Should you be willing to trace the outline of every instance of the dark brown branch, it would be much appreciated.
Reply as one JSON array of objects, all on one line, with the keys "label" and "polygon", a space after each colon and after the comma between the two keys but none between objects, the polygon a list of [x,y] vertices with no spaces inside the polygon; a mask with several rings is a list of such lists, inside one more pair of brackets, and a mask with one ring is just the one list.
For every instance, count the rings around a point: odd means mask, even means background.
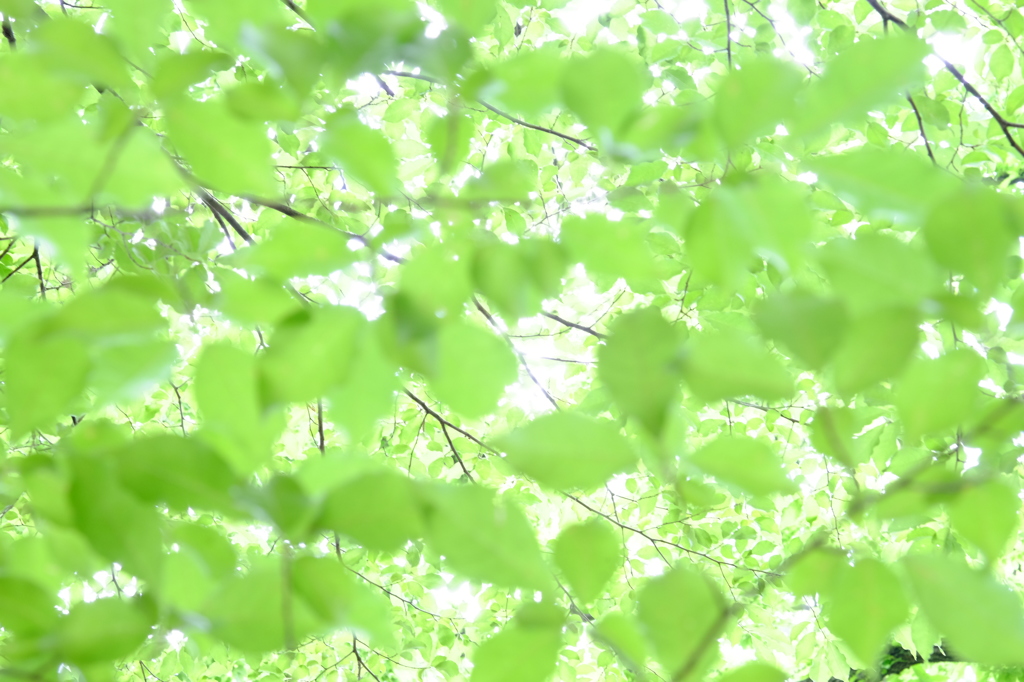
[{"label": "dark brown branch", "polygon": [[490,326],[502,336],[508,344],[531,380],[539,389],[556,410],[562,409],[555,399],[537,378],[533,373],[525,357],[519,350],[508,335],[497,323],[489,312],[480,302],[475,296],[473,302],[478,311],[483,314]]},{"label": "dark brown branch", "polygon": [[0,283],[4,283],[12,277],[19,271],[27,264],[34,259],[35,255],[35,251],[34,253],[26,258],[21,262],[10,272],[2,279],[0,279]]},{"label": "dark brown branch", "polygon": [[216,215],[220,215],[232,228],[241,237],[250,245],[256,243],[253,238],[241,225],[231,212],[217,199],[212,194],[202,187],[198,187],[197,192],[202,202]]},{"label": "dark brown branch", "polygon": [[596,331],[593,329],[584,325],[572,322],[552,313],[542,312],[541,315],[558,322],[564,325],[584,332],[601,339],[606,338],[606,335]]},{"label": "dark brown branch", "polygon": [[780,576],[780,573],[747,567],[725,560],[715,558],[705,553],[685,547],[674,542],[655,537],[640,529],[624,524],[611,515],[601,512],[577,497],[566,493],[562,493],[568,498],[588,510],[608,520],[620,528],[634,533],[644,538],[655,545],[660,544],[673,547],[685,553],[706,559],[720,566],[722,565],[759,574],[774,576]]},{"label": "dark brown branch", "polygon": [[35,246],[31,257],[35,262],[37,275],[41,297],[44,301],[46,298],[46,291],[40,256],[38,246]]},{"label": "dark brown branch", "polygon": [[918,124],[920,135],[924,142],[927,153],[933,164],[937,166],[938,164],[925,131],[923,120],[918,108],[912,97],[907,93],[907,99],[911,106],[915,115]]},{"label": "dark brown branch", "polygon": [[[341,230],[330,224],[303,213],[283,203],[247,196],[246,199],[252,203],[272,209],[290,217],[309,223],[319,225],[338,232],[358,242],[367,248],[374,248],[368,238],[359,234]],[[403,263],[404,259],[382,249],[378,252],[381,257],[396,263]]]},{"label": "dark brown branch", "polygon": [[407,389],[403,389],[403,392],[417,404],[423,411],[434,419],[461,434],[482,448],[492,453],[497,454],[497,450],[487,445],[478,438],[447,420],[434,410],[428,406],[425,402]]},{"label": "dark brown branch", "polygon": [[[971,95],[977,99],[997,123],[1011,146],[1020,156],[1024,159],[1024,150],[1012,135],[1011,128],[1024,127],[1024,125],[1010,122],[1000,114],[984,96],[968,81],[960,70],[950,62],[940,56],[936,55],[942,62],[945,68]],[[884,22],[891,22],[905,30],[910,30],[908,24],[882,6],[879,0],[866,0],[869,4],[882,18]]]},{"label": "dark brown branch", "polygon": [[2,33],[8,44],[11,51],[16,50],[16,39],[10,19],[5,15],[2,21]]},{"label": "dark brown branch", "polygon": [[731,32],[732,27],[729,0],[723,0],[726,25],[726,48],[728,65],[730,70],[733,68]]},{"label": "dark brown branch", "polygon": [[[533,124],[513,116],[482,100],[477,100],[477,102],[492,112],[520,126],[546,133],[575,143],[591,151],[596,151],[596,147],[581,139],[546,127]],[[442,83],[438,79],[424,75],[401,71],[387,71],[386,74],[401,77],[417,79],[436,84]]]}]

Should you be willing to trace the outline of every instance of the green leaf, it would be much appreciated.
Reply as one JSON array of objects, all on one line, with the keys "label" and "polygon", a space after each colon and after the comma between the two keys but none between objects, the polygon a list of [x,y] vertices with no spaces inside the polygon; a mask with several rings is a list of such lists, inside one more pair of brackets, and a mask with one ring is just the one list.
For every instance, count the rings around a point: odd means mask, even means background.
[{"label": "green leaf", "polygon": [[656,276],[656,266],[650,251],[646,246],[639,226],[631,221],[613,222],[602,214],[592,213],[585,217],[569,216],[561,223],[560,240],[571,257],[577,262],[583,263],[589,273],[616,278],[623,277],[632,287],[643,290],[647,283]]},{"label": "green leaf", "polygon": [[1002,81],[1009,77],[1013,70],[1015,63],[1014,57],[1012,52],[1006,44],[1002,44],[993,51],[988,62],[991,75],[998,81]]},{"label": "green leaf", "polygon": [[843,567],[836,576],[828,596],[827,621],[829,629],[841,638],[856,656],[866,665],[874,665],[879,659],[893,629],[906,620],[909,613],[909,605],[898,579],[886,565],[874,559],[861,559],[851,567]]},{"label": "green leaf", "polygon": [[110,38],[95,31],[85,23],[65,17],[57,17],[42,24],[34,36],[35,46],[51,69],[77,78],[83,83],[109,87],[123,92],[131,89],[133,84],[128,72],[127,66]]},{"label": "green leaf", "polygon": [[575,412],[561,411],[540,417],[496,440],[495,445],[507,453],[507,461],[513,469],[534,479],[545,486],[555,490],[577,490],[590,491],[603,486],[612,475],[635,468],[637,456],[628,440],[620,434],[619,429],[609,421],[592,419]]},{"label": "green leaf", "polygon": [[141,212],[151,207],[154,199],[172,197],[185,188],[185,181],[178,169],[162,148],[159,139],[147,130],[141,128],[133,131],[118,153],[116,163],[103,183],[99,196],[101,200],[108,199],[113,203],[130,211]]},{"label": "green leaf", "polygon": [[229,515],[238,513],[232,492],[241,482],[216,452],[196,439],[163,434],[147,438],[141,438],[115,452],[118,476],[124,488],[144,502],[167,504],[170,509],[180,513],[187,513],[189,509],[217,511]]},{"label": "green leaf", "polygon": [[4,54],[0,61],[0,81],[5,85],[0,91],[0,116],[21,121],[31,120],[50,121],[58,119],[71,112],[85,92],[84,84],[61,78],[46,63],[42,55],[21,52]]},{"label": "green leaf", "polygon": [[454,171],[462,167],[469,155],[471,142],[475,131],[472,119],[468,115],[458,110],[448,112],[444,117],[435,117],[425,128],[425,140],[430,147],[433,156],[439,165],[439,172],[443,175]]},{"label": "green leaf", "polygon": [[830,548],[818,548],[803,554],[790,566],[785,576],[786,585],[797,597],[810,596],[817,594],[827,594],[833,581],[840,570],[846,567],[846,557],[837,550]]},{"label": "green leaf", "polygon": [[747,395],[756,396],[765,400],[782,400],[792,396],[795,389],[790,373],[764,348],[735,332],[704,332],[693,335],[686,344],[683,366],[683,375],[694,394],[707,402]]},{"label": "green leaf", "polygon": [[338,627],[353,629],[359,634],[369,634],[370,640],[379,644],[394,645],[392,611],[386,598],[372,591],[371,587],[355,580],[354,575],[340,562],[333,558],[304,556],[297,559],[292,566],[292,574],[296,592],[321,619]]},{"label": "green leaf", "polygon": [[545,591],[551,587],[551,577],[542,559],[532,526],[519,508],[508,502],[495,500],[493,491],[474,485],[451,485],[428,491],[430,507],[427,516],[427,540],[434,550],[445,557],[446,563],[453,570],[471,579],[511,588],[519,587]]},{"label": "green leaf", "polygon": [[556,106],[560,99],[560,84],[565,64],[556,45],[546,44],[536,49],[519,51],[509,59],[499,62],[492,67],[494,82],[488,85],[483,92],[486,98],[496,106],[504,110],[534,118]]},{"label": "green leaf", "polygon": [[858,463],[854,458],[854,436],[862,424],[856,421],[855,411],[851,408],[823,407],[816,410],[811,426],[811,442],[818,451],[831,457],[845,466],[852,468]]},{"label": "green leaf", "polygon": [[561,645],[561,624],[526,624],[519,618],[478,647],[473,658],[473,668],[469,682],[545,682],[555,670]]},{"label": "green leaf", "polygon": [[238,475],[247,476],[263,465],[270,456],[270,439],[273,427],[264,420],[261,407],[256,360],[252,355],[226,343],[216,343],[204,347],[195,370],[194,389],[196,400],[202,419],[202,434],[215,446]]},{"label": "green leaf", "polygon": [[331,389],[345,380],[349,372],[353,353],[365,331],[366,320],[356,309],[342,306],[331,306],[301,312],[278,325],[269,341],[270,348],[260,357],[259,370],[266,383],[267,396],[282,402],[310,402],[323,396]]},{"label": "green leaf", "polygon": [[971,350],[960,349],[951,351],[936,359],[924,359],[913,362],[897,385],[894,400],[908,439],[913,441],[921,436],[952,429],[971,418],[979,403],[981,392],[978,384],[985,377],[986,369],[984,360]]},{"label": "green leaf", "polygon": [[140,3],[133,0],[113,0],[105,6],[113,15],[109,32],[118,39],[134,59],[145,66],[152,57],[149,48],[163,41],[165,19],[175,10],[171,0],[155,0],[151,2]]},{"label": "green leaf", "polygon": [[840,395],[849,396],[868,388],[880,381],[893,377],[901,371],[918,347],[920,332],[918,315],[909,309],[896,307],[876,310],[852,319],[845,340],[837,352],[833,364],[833,380]]},{"label": "green leaf", "polygon": [[608,388],[612,396],[625,414],[636,418],[651,434],[658,436],[663,428],[671,403],[679,393],[682,379],[680,370],[682,354],[680,340],[674,327],[666,321],[658,308],[643,308],[619,317],[611,327],[609,337],[598,353],[598,377]]},{"label": "green leaf", "polygon": [[185,94],[189,86],[202,82],[215,72],[230,68],[232,64],[231,58],[225,53],[206,50],[198,50],[181,54],[174,52],[163,54],[157,63],[150,86],[153,93],[159,100],[166,101]]},{"label": "green leaf", "polygon": [[488,240],[488,242],[477,247],[474,252],[472,268],[475,287],[490,300],[501,315],[512,320],[534,315],[540,311],[543,295],[534,282],[530,268],[532,264],[528,247],[510,244],[495,240]]},{"label": "green leaf", "polygon": [[992,480],[968,487],[959,493],[949,506],[949,514],[952,527],[962,536],[981,549],[989,562],[995,562],[1002,555],[1018,528],[1021,504],[1021,500],[1013,490],[998,480]]},{"label": "green leaf", "polygon": [[243,121],[233,116],[224,99],[212,99],[201,102],[182,98],[168,105],[166,117],[168,135],[171,142],[189,166],[193,174],[205,185],[230,194],[241,195],[272,196],[277,193],[277,184],[273,178],[271,163],[271,145],[264,129],[255,124]]},{"label": "green leaf", "polygon": [[120,563],[126,570],[143,579],[157,581],[161,573],[164,554],[161,539],[162,519],[154,507],[141,502],[122,487],[111,462],[97,457],[78,455],[73,462],[73,476],[68,493],[68,498],[74,518],[74,525],[87,539],[97,553],[110,561]]},{"label": "green leaf", "polygon": [[58,625],[57,598],[35,583],[22,578],[9,576],[0,576],[0,624],[5,630],[21,636],[30,637],[38,637],[51,633]]},{"label": "green leaf", "polygon": [[699,468],[723,482],[733,485],[754,496],[796,492],[796,485],[787,477],[780,460],[766,443],[747,436],[733,435],[723,436],[717,438],[690,457],[690,461]]},{"label": "green leaf", "polygon": [[[717,634],[724,629],[725,604],[719,590],[709,578],[691,569],[680,566],[663,575],[651,580],[640,589],[637,599],[638,616],[657,659],[669,672],[676,673],[688,665],[691,674],[681,679],[700,679],[701,672],[714,660],[718,653]],[[698,656],[697,662],[691,661],[693,656]]]},{"label": "green leaf", "polygon": [[603,141],[621,131],[630,117],[641,107],[643,95],[651,81],[650,74],[632,58],[619,50],[607,47],[598,47],[584,56],[573,56],[566,65],[562,77],[562,96],[565,103],[591,131]]},{"label": "green leaf", "polygon": [[842,341],[848,321],[845,308],[838,300],[818,296],[805,292],[798,291],[790,293],[776,293],[758,302],[754,310],[754,320],[764,336],[782,346],[783,350],[813,369],[820,369],[832,357]]},{"label": "green leaf", "polygon": [[598,644],[611,648],[618,656],[624,658],[635,668],[641,667],[647,659],[647,643],[635,618],[620,611],[613,611],[600,620],[594,627],[596,631],[595,639]]},{"label": "green leaf", "polygon": [[823,181],[833,188],[842,197],[867,214],[898,218],[906,221],[908,227],[916,227],[915,222],[923,218],[929,209],[949,194],[958,191],[958,181],[916,154],[893,148],[862,147],[839,155],[820,156],[808,160],[807,165]]},{"label": "green leaf", "polygon": [[13,438],[19,439],[34,429],[50,429],[85,387],[90,361],[87,347],[80,339],[69,334],[43,334],[31,328],[12,337],[5,350],[5,370],[4,377],[8,411]]},{"label": "green leaf", "polygon": [[290,571],[283,570],[280,559],[259,557],[248,573],[235,575],[223,583],[221,588],[209,601],[203,613],[209,621],[212,634],[230,646],[247,653],[262,653],[293,646],[302,638],[325,628],[325,624],[299,590],[293,590],[290,581],[285,588],[284,578]]},{"label": "green leaf", "polygon": [[789,115],[794,108],[797,93],[802,85],[803,77],[794,65],[769,57],[763,56],[743,62],[741,68],[730,72],[719,86],[715,99],[714,116],[720,134],[729,149],[736,149],[753,138],[774,131],[776,125]]},{"label": "green leaf", "polygon": [[350,369],[344,381],[330,390],[327,395],[330,401],[329,414],[335,424],[344,427],[353,441],[360,442],[370,435],[376,422],[390,412],[395,400],[395,393],[400,387],[394,363],[384,354],[377,341],[376,328],[372,327],[363,335],[362,342],[352,356]]},{"label": "green leaf", "polygon": [[74,605],[62,620],[56,634],[56,648],[62,659],[70,663],[81,665],[117,660],[130,654],[143,643],[151,631],[153,620],[145,608],[135,600],[125,600],[120,597],[109,597]]},{"label": "green leaf", "polygon": [[322,504],[322,511],[317,522],[319,526],[347,535],[361,545],[370,549],[389,552],[397,551],[409,541],[424,536],[424,520],[415,484],[408,478],[392,471],[378,471],[357,477],[336,487],[328,493]]},{"label": "green leaf", "polygon": [[452,320],[441,327],[437,339],[437,362],[435,372],[429,378],[429,384],[440,400],[453,410],[468,417],[480,417],[493,411],[508,385],[514,382],[518,375],[518,367],[515,356],[504,341],[481,328],[460,320]]},{"label": "green leaf", "polygon": [[917,307],[925,298],[942,290],[943,280],[941,272],[927,255],[915,247],[887,235],[869,234],[854,239],[835,239],[820,248],[819,257],[826,274],[835,289],[849,304],[853,312],[861,312],[874,308],[897,306]]},{"label": "green leaf", "polygon": [[979,572],[971,569],[961,560],[939,555],[911,555],[902,560],[921,609],[930,621],[948,641],[951,648],[964,658],[987,665],[1000,666],[1018,666],[1024,664],[1024,615],[1018,595],[997,581],[992,572]]},{"label": "green leaf", "polygon": [[902,33],[896,36],[877,39],[863,39],[845,50],[828,64],[821,78],[811,83],[806,92],[806,97],[797,119],[797,130],[807,135],[816,134],[832,122],[845,123],[855,121],[872,109],[892,101],[902,92],[923,82],[925,74],[923,59],[931,51],[925,42],[908,33]]},{"label": "green leaf", "polygon": [[787,675],[775,667],[758,661],[754,661],[728,671],[716,680],[716,682],[783,682],[787,679]]},{"label": "green leaf", "polygon": [[449,22],[461,26],[468,35],[477,35],[494,19],[496,11],[496,4],[494,0],[438,0],[438,6]]},{"label": "green leaf", "polygon": [[119,401],[131,401],[145,396],[158,384],[170,377],[172,367],[179,359],[176,344],[166,340],[135,342],[107,345],[94,351],[94,365],[89,377],[89,384],[96,393],[96,403],[107,404]]},{"label": "green leaf", "polygon": [[536,192],[538,170],[536,164],[530,161],[502,160],[487,166],[479,177],[475,177],[468,181],[460,195],[461,199],[468,201],[498,201],[506,203],[525,202],[531,201],[531,193]]},{"label": "green leaf", "polygon": [[349,246],[350,236],[339,230],[335,230],[325,225],[314,225],[287,218],[272,230],[270,235],[255,245],[238,251],[230,258],[247,270],[262,273],[281,281],[300,276],[315,275],[328,275],[343,268],[357,259]]},{"label": "green leaf", "polygon": [[471,266],[466,257],[452,252],[446,245],[431,245],[420,251],[402,265],[400,279],[402,291],[415,301],[428,313],[440,312],[451,313],[462,310],[464,303],[472,296]]},{"label": "green leaf", "polygon": [[367,126],[360,121],[354,110],[343,110],[329,117],[326,122],[326,131],[322,140],[323,152],[338,162],[344,172],[376,194],[387,196],[397,195],[400,188],[398,181],[398,162],[391,145],[383,133]]},{"label": "green leaf", "polygon": [[554,559],[578,599],[583,603],[592,603],[601,595],[609,581],[622,564],[622,540],[609,523],[599,518],[594,518],[589,521],[564,528],[554,542]]},{"label": "green leaf", "polygon": [[955,193],[948,194],[928,216],[922,232],[930,252],[939,264],[965,276],[965,280],[976,287],[983,296],[990,296],[1007,276],[1008,258],[1012,249],[1018,242],[1018,232],[1015,224],[1012,206],[996,193],[972,186],[965,186]]},{"label": "green leaf", "polygon": [[246,279],[232,270],[218,269],[214,273],[220,291],[217,297],[217,308],[233,321],[245,325],[271,325],[300,310],[300,304],[280,283],[267,278]]}]

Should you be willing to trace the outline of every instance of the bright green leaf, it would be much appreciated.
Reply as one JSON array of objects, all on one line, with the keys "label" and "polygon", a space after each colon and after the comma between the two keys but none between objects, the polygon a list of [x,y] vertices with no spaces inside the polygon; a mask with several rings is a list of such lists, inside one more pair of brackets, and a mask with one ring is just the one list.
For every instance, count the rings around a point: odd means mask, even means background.
[{"label": "bright green leaf", "polygon": [[746,436],[720,436],[690,457],[690,461],[705,472],[725,483],[734,485],[753,496],[760,496],[778,493],[791,493],[796,491],[796,486],[786,475],[781,462],[766,443]]},{"label": "bright green leaf", "polygon": [[600,596],[608,582],[622,564],[622,545],[620,536],[610,524],[598,517],[584,523],[570,526],[562,530],[554,543],[554,561],[565,576],[576,597],[584,603],[591,603]]},{"label": "bright green leaf", "polygon": [[507,462],[516,470],[555,490],[593,490],[603,485],[612,475],[626,471],[635,467],[637,457],[630,443],[610,421],[595,420],[574,412],[561,411],[540,417],[498,439],[495,444],[507,453]]}]

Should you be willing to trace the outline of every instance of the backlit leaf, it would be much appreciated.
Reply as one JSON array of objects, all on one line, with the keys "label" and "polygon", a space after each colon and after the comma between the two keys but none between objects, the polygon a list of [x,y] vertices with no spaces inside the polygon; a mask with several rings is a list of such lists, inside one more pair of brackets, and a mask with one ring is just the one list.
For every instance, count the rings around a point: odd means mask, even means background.
[{"label": "backlit leaf", "polygon": [[658,435],[663,427],[671,401],[678,395],[681,384],[680,368],[682,353],[677,333],[656,308],[645,308],[619,317],[611,327],[609,339],[598,351],[598,376],[605,384],[624,413],[637,419],[651,434]]},{"label": "backlit leaf", "polygon": [[622,563],[621,539],[610,524],[601,519],[595,518],[585,523],[569,526],[562,530],[554,544],[554,558],[556,564],[565,576],[575,595],[584,603],[591,603],[601,594],[609,580]]},{"label": "backlit leaf", "polygon": [[593,490],[603,485],[612,475],[629,470],[635,466],[636,456],[631,445],[620,433],[618,428],[609,421],[592,419],[574,412],[562,411],[540,417],[498,439],[495,444],[507,453],[507,461],[514,469],[555,490]]},{"label": "backlit leaf", "polygon": [[780,461],[767,444],[749,437],[748,436],[721,436],[695,453],[690,459],[696,466],[725,483],[734,485],[754,496],[796,492],[796,486],[786,475]]},{"label": "backlit leaf", "polygon": [[940,555],[917,555],[904,558],[903,563],[920,606],[927,618],[949,642],[950,646],[960,655],[985,664],[998,666],[1024,664],[1024,615],[1019,596],[997,581],[992,573],[973,570],[960,560]]}]

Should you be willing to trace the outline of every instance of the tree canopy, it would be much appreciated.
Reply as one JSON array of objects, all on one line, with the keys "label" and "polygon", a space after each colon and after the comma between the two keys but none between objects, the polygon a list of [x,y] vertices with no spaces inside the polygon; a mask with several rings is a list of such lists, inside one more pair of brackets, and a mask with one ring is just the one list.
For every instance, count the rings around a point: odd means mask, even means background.
[{"label": "tree canopy", "polygon": [[1020,538],[1024,292],[1022,270],[1024,129],[1023,14],[1007,0],[96,0],[0,0],[0,468],[0,676],[29,682],[440,681],[646,680],[748,682],[867,680],[904,674],[1016,679],[1024,667],[1023,547]]}]

